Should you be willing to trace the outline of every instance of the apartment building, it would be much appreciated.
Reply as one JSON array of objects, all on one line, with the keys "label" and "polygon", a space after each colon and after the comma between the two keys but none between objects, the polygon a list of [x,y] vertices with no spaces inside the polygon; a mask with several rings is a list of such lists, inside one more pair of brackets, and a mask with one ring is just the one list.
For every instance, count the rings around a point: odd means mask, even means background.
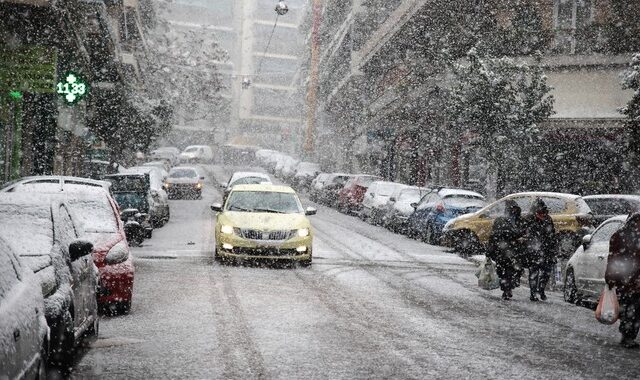
[{"label": "apartment building", "polygon": [[[225,88],[222,95],[229,99],[228,115],[217,119],[224,125],[216,126],[217,141],[280,148],[289,144],[293,131],[301,127],[301,100],[297,95],[301,80],[298,73],[300,56],[303,51],[298,27],[303,15],[304,0],[286,0],[289,11],[286,15],[276,16],[275,7],[278,1],[268,0],[244,1],[220,0],[177,0],[169,5],[165,15],[175,28],[190,28],[215,38],[221,47],[228,52],[229,60],[218,64]],[[177,129],[193,132],[213,127],[205,124],[196,125],[178,125]]]},{"label": "apartment building", "polygon": [[[450,72],[447,65],[451,60],[462,59],[467,49],[478,42],[497,50],[504,47],[496,46],[495,32],[500,31],[515,36],[500,54],[526,60],[534,48],[542,51],[544,67],[555,99],[554,114],[541,126],[544,143],[534,149],[542,190],[568,191],[581,193],[615,191],[621,186],[626,136],[622,116],[618,111],[632,96],[621,89],[619,75],[626,67],[634,50],[640,49],[634,30],[639,1],[550,0],[486,1],[475,2],[428,0],[356,0],[341,2],[329,0],[321,3],[319,77],[315,142],[317,159],[338,169],[367,171],[407,183],[452,185],[484,189],[487,181],[485,168],[467,136],[458,136],[451,132],[444,108],[448,91]],[[311,34],[314,16],[308,12],[305,33]],[[308,74],[311,70],[311,56],[309,48],[303,62]]]}]

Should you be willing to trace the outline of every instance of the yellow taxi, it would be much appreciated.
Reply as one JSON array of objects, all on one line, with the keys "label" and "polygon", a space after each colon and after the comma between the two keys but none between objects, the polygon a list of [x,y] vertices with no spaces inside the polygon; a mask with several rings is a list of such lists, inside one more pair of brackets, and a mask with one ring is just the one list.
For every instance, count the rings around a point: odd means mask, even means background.
[{"label": "yellow taxi", "polygon": [[235,185],[226,198],[224,204],[215,204],[210,207],[218,213],[215,228],[215,260],[254,260],[261,259],[274,261],[287,260],[298,262],[302,265],[310,265],[312,261],[312,245],[313,237],[311,225],[306,216],[315,214],[316,210],[312,208],[304,209],[295,191],[291,187],[267,184]]},{"label": "yellow taxi", "polygon": [[594,220],[589,207],[580,196],[570,194],[546,192],[527,192],[512,194],[492,203],[476,212],[460,216],[448,222],[443,229],[444,239],[444,244],[451,247],[462,253],[475,253],[487,243],[491,234],[495,218],[505,215],[505,201],[513,200],[521,207],[523,215],[528,213],[533,202],[539,198],[543,200],[547,206],[558,236],[560,255],[570,255],[580,243],[582,237],[594,228]]}]

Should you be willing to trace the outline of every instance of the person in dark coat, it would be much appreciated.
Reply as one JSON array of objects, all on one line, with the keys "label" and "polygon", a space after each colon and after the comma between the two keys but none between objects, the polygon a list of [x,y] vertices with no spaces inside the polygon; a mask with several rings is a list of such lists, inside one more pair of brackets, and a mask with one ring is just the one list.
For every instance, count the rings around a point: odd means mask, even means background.
[{"label": "person in dark coat", "polygon": [[502,298],[505,300],[511,299],[513,295],[512,290],[519,286],[519,279],[523,272],[519,260],[522,248],[521,238],[523,237],[523,221],[521,215],[521,209],[515,201],[508,199],[505,203],[505,216],[497,218],[494,222],[492,232],[490,236],[487,252],[487,257],[495,261],[497,273],[500,278],[500,287],[503,292]]},{"label": "person in dark coat", "polygon": [[553,269],[556,263],[557,249],[555,228],[547,207],[542,199],[536,199],[532,205],[530,213],[525,220],[526,229],[525,236],[526,251],[524,259],[528,262],[525,265],[529,267],[530,301],[539,301],[537,295],[539,294],[541,300],[547,300],[545,289]]},{"label": "person in dark coat", "polygon": [[610,288],[616,287],[619,295],[620,311],[620,323],[619,330],[622,335],[621,346],[628,348],[638,348],[639,344],[635,341],[640,328],[640,213],[636,213],[629,216],[623,227],[612,235],[610,242],[609,255],[604,279]]}]

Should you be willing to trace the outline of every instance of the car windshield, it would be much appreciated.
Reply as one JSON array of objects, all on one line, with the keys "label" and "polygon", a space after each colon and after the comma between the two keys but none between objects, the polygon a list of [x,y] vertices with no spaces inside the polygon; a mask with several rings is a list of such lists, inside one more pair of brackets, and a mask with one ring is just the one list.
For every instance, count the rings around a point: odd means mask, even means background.
[{"label": "car windshield", "polygon": [[237,180],[233,182],[230,186],[234,186],[244,184],[258,184],[267,182],[271,182],[267,179],[262,177],[245,177]]},{"label": "car windshield", "polygon": [[418,189],[406,189],[401,192],[399,196],[398,201],[414,203],[415,202],[419,202],[421,198],[424,194],[425,192]]},{"label": "car windshield", "polygon": [[630,213],[634,210],[627,201],[620,199],[590,199],[586,201],[591,211],[596,215],[622,215]]},{"label": "car windshield", "polygon": [[169,175],[170,178],[197,178],[197,173],[195,170],[191,169],[175,169],[171,171]]},{"label": "car windshield", "polygon": [[82,224],[86,233],[116,233],[118,228],[117,220],[112,207],[107,198],[100,199],[87,199],[69,198],[67,204]]},{"label": "car windshield", "polygon": [[131,209],[136,209],[142,212],[147,212],[149,207],[146,195],[145,193],[131,192],[133,193],[122,192],[114,193],[114,197],[120,209],[120,210]]},{"label": "car windshield", "polygon": [[485,202],[482,198],[477,196],[469,195],[455,194],[457,195],[450,195],[443,198],[444,203],[449,207],[464,208],[481,208],[485,206]]},{"label": "car windshield", "polygon": [[148,190],[149,186],[147,179],[149,177],[140,175],[142,176],[124,176],[106,177],[106,180],[112,183],[112,188],[111,188],[113,192],[145,192]]},{"label": "car windshield", "polygon": [[8,204],[0,204],[0,225],[1,237],[7,240],[19,255],[44,255],[50,253],[53,242],[53,226],[51,216],[51,212],[49,207],[45,201],[43,205],[31,206]]},{"label": "car windshield", "polygon": [[302,208],[296,195],[292,193],[261,191],[233,191],[229,196],[225,209],[228,211],[280,213],[284,214],[297,213],[302,213]]},{"label": "car windshield", "polygon": [[200,149],[197,147],[192,147],[188,148],[184,151],[188,153],[196,152]]}]

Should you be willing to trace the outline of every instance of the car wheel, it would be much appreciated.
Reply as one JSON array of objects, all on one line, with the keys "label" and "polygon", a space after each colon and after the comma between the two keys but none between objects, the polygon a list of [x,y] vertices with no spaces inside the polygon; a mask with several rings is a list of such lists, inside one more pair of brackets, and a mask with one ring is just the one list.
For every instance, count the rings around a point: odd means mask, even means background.
[{"label": "car wheel", "polygon": [[575,276],[572,270],[567,270],[564,283],[563,292],[564,301],[572,304],[576,303],[578,298],[577,295],[577,289],[575,281]]},{"label": "car wheel", "polygon": [[99,325],[100,319],[96,316],[93,324],[86,330],[84,335],[87,337],[97,337],[99,332]]},{"label": "car wheel", "polygon": [[132,301],[130,299],[126,301],[118,302],[116,305],[116,309],[117,313],[121,315],[125,315],[130,313]]},{"label": "car wheel", "polygon": [[455,250],[461,254],[465,256],[470,256],[479,253],[481,249],[479,240],[472,232],[466,231],[462,231],[459,236],[455,243]]},{"label": "car wheel", "polygon": [[73,350],[75,346],[74,326],[73,319],[68,309],[61,318],[57,321],[55,334],[52,338],[50,361],[51,364],[64,370],[68,369],[72,362],[73,356]]},{"label": "car wheel", "polygon": [[214,260],[218,262],[222,261],[221,260],[221,258],[219,254],[218,253],[217,247],[214,251]]},{"label": "car wheel", "polygon": [[305,260],[300,262],[300,266],[305,267],[310,267],[312,265],[312,261],[310,258],[309,260]]}]

